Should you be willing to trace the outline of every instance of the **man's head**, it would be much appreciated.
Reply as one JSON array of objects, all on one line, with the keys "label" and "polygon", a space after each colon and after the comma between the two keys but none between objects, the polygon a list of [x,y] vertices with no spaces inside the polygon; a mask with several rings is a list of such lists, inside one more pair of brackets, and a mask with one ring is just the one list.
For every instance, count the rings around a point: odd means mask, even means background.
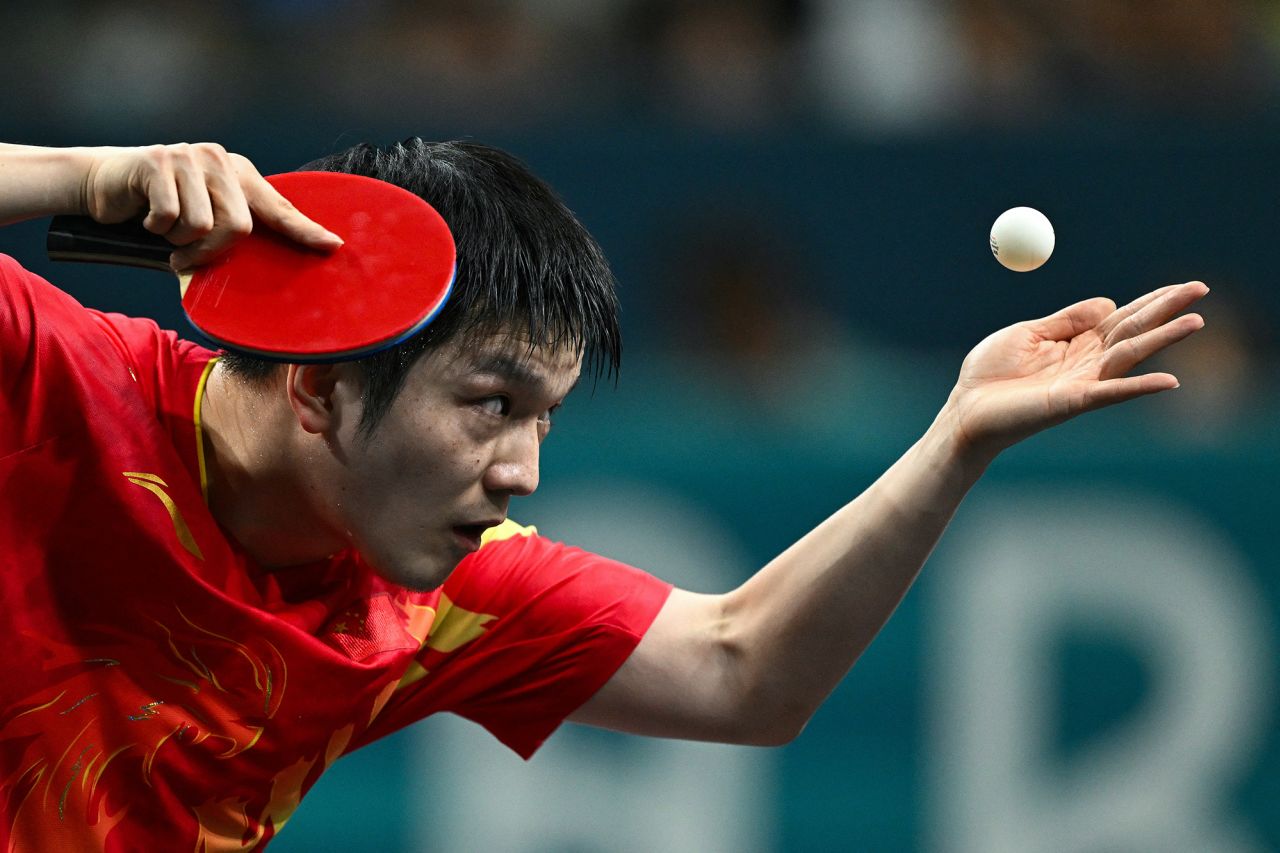
[{"label": "man's head", "polygon": [[[465,341],[513,331],[539,347],[568,348],[582,352],[587,372],[614,374],[620,366],[621,344],[614,278],[597,243],[557,196],[521,162],[496,148],[465,141],[430,143],[415,137],[383,149],[366,143],[308,163],[299,171],[333,171],[372,177],[404,188],[430,202],[450,226],[457,248],[457,274],[448,304],[423,332],[399,345],[353,363],[367,381],[362,429],[371,434],[396,397],[408,371],[420,356],[457,337]],[[230,353],[223,361],[233,375],[246,379],[263,379],[279,368],[275,363]]]},{"label": "man's head", "polygon": [[594,374],[617,372],[621,350],[614,281],[598,245],[552,191],[515,159],[495,149],[471,142],[431,143],[411,139],[387,148],[362,145],[305,165],[306,170],[338,171],[378,178],[418,194],[438,210],[452,230],[457,247],[457,275],[449,303],[423,332],[396,347],[360,360],[333,366],[285,366],[232,354],[223,360],[233,383],[284,390],[297,426],[289,450],[309,491],[310,510],[335,538],[353,545],[384,577],[412,587],[437,586],[480,534],[474,526],[502,519],[510,496],[531,492],[537,483],[538,446],[549,425],[549,414],[570,390],[583,366]]}]

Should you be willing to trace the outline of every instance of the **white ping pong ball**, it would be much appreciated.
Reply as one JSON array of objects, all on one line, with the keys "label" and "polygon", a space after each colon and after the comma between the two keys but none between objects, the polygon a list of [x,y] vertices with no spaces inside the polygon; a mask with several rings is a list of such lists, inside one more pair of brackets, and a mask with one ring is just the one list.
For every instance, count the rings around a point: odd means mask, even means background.
[{"label": "white ping pong ball", "polygon": [[1052,225],[1044,214],[1030,207],[1016,207],[1002,213],[995,221],[990,232],[990,247],[993,254],[1002,265],[1013,271],[1024,272],[1035,270],[1047,261],[1055,246],[1055,236]]}]

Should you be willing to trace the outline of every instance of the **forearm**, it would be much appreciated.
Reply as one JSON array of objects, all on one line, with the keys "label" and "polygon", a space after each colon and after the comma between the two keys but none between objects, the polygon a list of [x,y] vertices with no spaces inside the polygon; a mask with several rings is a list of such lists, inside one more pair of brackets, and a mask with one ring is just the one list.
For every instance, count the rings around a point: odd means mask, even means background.
[{"label": "forearm", "polygon": [[1137,365],[1204,326],[1199,314],[1178,315],[1209,292],[1202,282],[1190,282],[1153,290],[1119,309],[1108,297],[1089,298],[1041,319],[1020,322],[990,335],[968,354],[946,406],[922,439],[865,492],[779,556],[740,588],[724,595],[699,595],[676,589],[630,659],[574,719],[598,725],[658,735],[773,745],[793,738],[848,671],[900,603],[964,497],[999,449],[1082,413],[1177,387],[1177,377],[1163,372],[1129,375]]},{"label": "forearm", "polygon": [[83,212],[85,205],[85,182],[90,163],[89,150],[81,148],[47,148],[0,143],[0,226],[26,219],[54,214]]},{"label": "forearm", "polygon": [[863,494],[815,528],[724,599],[725,648],[750,693],[743,702],[792,737],[841,680],[888,619],[913,582],[967,492],[985,470],[987,461],[963,450],[956,440],[949,413],[945,409],[926,434]]}]

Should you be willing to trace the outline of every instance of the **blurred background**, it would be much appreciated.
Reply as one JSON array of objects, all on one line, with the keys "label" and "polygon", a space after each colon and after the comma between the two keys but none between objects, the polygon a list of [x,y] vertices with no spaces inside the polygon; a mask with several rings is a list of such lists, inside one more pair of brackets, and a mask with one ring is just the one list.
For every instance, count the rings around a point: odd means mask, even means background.
[{"label": "blurred background", "polygon": [[[967,349],[992,330],[1100,293],[1124,302],[1157,285],[1197,278],[1211,283],[1207,329],[1161,363],[1181,377],[1181,390],[1072,423],[1012,450],[976,489],[900,612],[799,740],[777,751],[646,741],[567,726],[526,766],[467,722],[433,719],[342,760],[305,801],[272,849],[591,851],[1280,851],[1280,745],[1275,686],[1280,578],[1273,485],[1280,476],[1275,270],[1280,259],[1280,4],[1265,0],[487,0],[465,3],[418,0],[47,0],[0,8],[0,136],[15,143],[66,145],[216,140],[276,172],[362,141],[469,137],[510,149],[552,183],[603,244],[620,279],[628,350],[620,383],[603,382],[570,400],[545,451],[541,492],[512,509],[519,520],[703,592],[730,588],[867,485],[929,426]],[[95,307],[151,316],[185,330],[169,281],[137,271],[51,266],[43,257],[43,222],[0,231],[0,248]],[[1015,275],[991,259],[986,232],[1003,209],[1036,206],[1055,223],[1058,250],[1041,271]]]}]

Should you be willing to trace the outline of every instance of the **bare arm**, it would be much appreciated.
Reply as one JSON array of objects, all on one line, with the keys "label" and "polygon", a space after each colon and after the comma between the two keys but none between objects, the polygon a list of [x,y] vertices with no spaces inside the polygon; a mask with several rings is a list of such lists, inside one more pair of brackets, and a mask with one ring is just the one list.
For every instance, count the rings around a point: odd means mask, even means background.
[{"label": "bare arm", "polygon": [[84,184],[92,158],[87,149],[79,148],[56,149],[0,143],[0,226],[30,218],[66,213],[83,213],[85,209],[83,200]]},{"label": "bare arm", "polygon": [[171,260],[176,270],[205,263],[252,228],[255,219],[293,239],[316,248],[335,248],[341,240],[297,211],[258,172],[248,160],[211,143],[181,144],[132,148],[50,148],[0,144],[0,225],[35,217],[66,213],[86,214],[103,223],[119,222],[145,213],[144,226],[179,247]]},{"label": "bare arm", "polygon": [[572,717],[575,721],[644,734],[756,744],[781,744],[794,737],[858,659],[906,593],[964,497],[1000,450],[1038,431],[1087,411],[1175,387],[1178,380],[1165,373],[1125,376],[1146,358],[1198,330],[1204,323],[1195,313],[1172,319],[1208,292],[1200,282],[1160,289],[1119,310],[1107,299],[1088,300],[1043,319],[1010,327],[986,339],[967,357],[955,390],[927,433],[867,490],[777,557],[739,588],[723,595],[698,595],[677,589],[633,654],[608,684]]}]

